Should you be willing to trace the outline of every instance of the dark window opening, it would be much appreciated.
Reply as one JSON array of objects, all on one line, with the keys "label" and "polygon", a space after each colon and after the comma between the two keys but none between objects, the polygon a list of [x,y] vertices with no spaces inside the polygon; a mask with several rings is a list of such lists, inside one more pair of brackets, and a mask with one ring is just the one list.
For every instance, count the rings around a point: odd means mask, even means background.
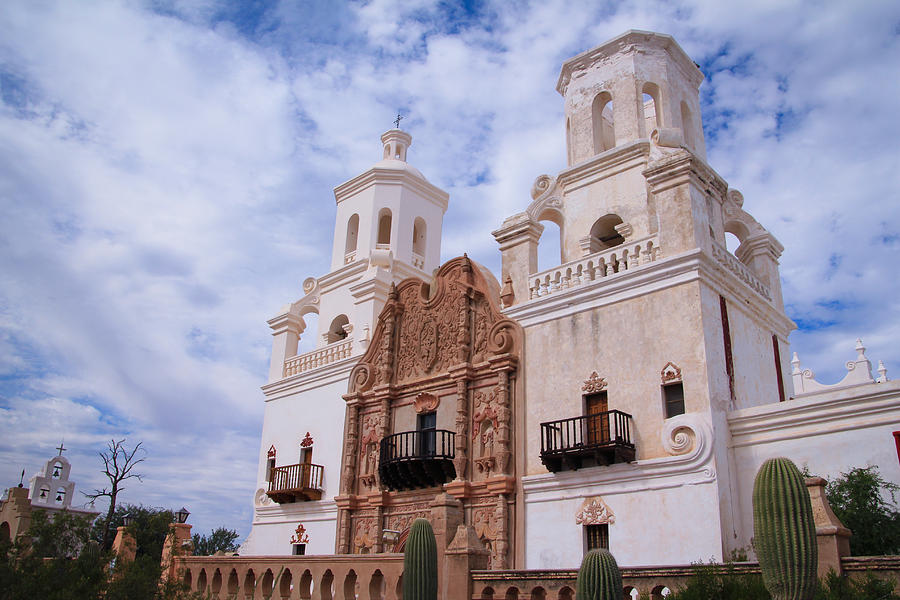
[{"label": "dark window opening", "polygon": [[301,556],[305,555],[305,550],[306,544],[293,544],[292,555]]},{"label": "dark window opening", "polygon": [[587,550],[600,549],[609,549],[609,539],[608,524],[600,524],[598,525],[586,525],[585,530],[587,545]]},{"label": "dark window opening", "polygon": [[683,385],[681,381],[663,386],[663,390],[665,405],[666,418],[670,418],[679,415],[684,414],[685,411]]},{"label": "dark window opening", "polygon": [[434,456],[436,449],[436,412],[429,412],[427,413],[419,414],[417,418],[417,429],[419,433],[419,443],[420,455],[425,456]]}]

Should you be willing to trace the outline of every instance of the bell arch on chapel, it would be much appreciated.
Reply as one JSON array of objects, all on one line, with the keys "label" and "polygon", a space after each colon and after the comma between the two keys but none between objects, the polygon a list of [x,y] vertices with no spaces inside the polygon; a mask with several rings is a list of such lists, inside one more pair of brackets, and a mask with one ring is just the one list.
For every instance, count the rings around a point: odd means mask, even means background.
[{"label": "bell arch on chapel", "polygon": [[516,472],[514,426],[517,372],[522,336],[519,324],[504,317],[498,309],[499,284],[466,256],[450,260],[438,270],[431,285],[411,277],[391,289],[375,328],[370,346],[351,373],[345,400],[347,405],[340,488],[337,553],[396,552],[414,518],[431,518],[431,502],[445,492],[460,501],[464,524],[472,526],[489,556],[491,568],[507,568],[512,559]]}]

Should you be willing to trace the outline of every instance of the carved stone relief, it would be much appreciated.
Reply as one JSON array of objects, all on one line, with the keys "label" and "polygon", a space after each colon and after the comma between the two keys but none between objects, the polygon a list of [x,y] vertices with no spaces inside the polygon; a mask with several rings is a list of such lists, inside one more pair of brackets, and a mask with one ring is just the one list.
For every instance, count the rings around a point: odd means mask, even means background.
[{"label": "carved stone relief", "polygon": [[374,517],[360,518],[356,521],[355,534],[353,540],[354,553],[359,554],[364,554],[371,553],[376,543],[378,534],[378,528]]},{"label": "carved stone relief", "polygon": [[666,364],[661,371],[661,382],[665,384],[683,381],[682,380],[682,373],[680,368],[671,361],[666,363]]},{"label": "carved stone relief", "polygon": [[415,411],[418,414],[433,412],[439,407],[440,400],[436,395],[424,392],[417,395],[413,403]]},{"label": "carved stone relief", "polygon": [[588,525],[611,524],[615,523],[615,517],[611,510],[601,497],[597,497],[587,498],[575,516],[576,525]]},{"label": "carved stone relief", "polygon": [[505,494],[497,495],[495,504],[476,508],[473,512],[472,522],[475,533],[490,554],[487,569],[506,569],[509,545],[508,534],[508,511]]},{"label": "carved stone relief", "polygon": [[607,383],[604,378],[600,377],[595,370],[585,382],[582,387],[582,391],[589,394],[600,392],[606,387]]},{"label": "carved stone relief", "polygon": [[373,490],[377,484],[377,468],[378,464],[379,430],[382,425],[382,419],[380,415],[370,414],[363,417],[362,433],[360,443],[360,481],[361,487],[367,490]]}]

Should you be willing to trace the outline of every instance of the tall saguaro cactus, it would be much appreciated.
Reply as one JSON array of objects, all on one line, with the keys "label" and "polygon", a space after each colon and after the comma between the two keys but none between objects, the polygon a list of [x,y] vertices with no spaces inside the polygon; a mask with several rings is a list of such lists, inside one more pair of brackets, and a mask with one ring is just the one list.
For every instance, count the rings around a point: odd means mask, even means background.
[{"label": "tall saguaro cactus", "polygon": [[437,566],[437,547],[433,529],[428,521],[420,518],[413,521],[404,551],[404,566],[402,588],[402,600],[436,600],[438,583]]},{"label": "tall saguaro cactus", "polygon": [[585,556],[577,576],[576,593],[576,600],[623,600],[623,589],[621,573],[613,556],[607,549],[596,549],[588,552]]},{"label": "tall saguaro cactus", "polygon": [[753,492],[754,544],[766,587],[775,600],[807,600],[812,598],[815,591],[817,566],[817,546],[815,526],[810,497],[803,478],[794,463],[785,458],[774,458],[764,462],[756,476]]}]

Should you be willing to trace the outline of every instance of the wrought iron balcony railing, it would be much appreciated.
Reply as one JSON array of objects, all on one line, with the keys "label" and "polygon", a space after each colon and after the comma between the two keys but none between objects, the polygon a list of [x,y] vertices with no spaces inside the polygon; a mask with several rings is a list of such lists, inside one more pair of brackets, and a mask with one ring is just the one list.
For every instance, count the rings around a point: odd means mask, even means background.
[{"label": "wrought iron balcony railing", "polygon": [[396,433],[381,440],[380,451],[379,476],[383,486],[389,489],[398,490],[439,486],[457,476],[452,462],[455,455],[455,433],[447,430],[418,430]]},{"label": "wrought iron balcony railing", "polygon": [[272,469],[267,495],[274,501],[278,503],[287,503],[299,501],[320,500],[322,495],[322,484],[324,468],[320,465],[307,463],[296,464],[283,466]]},{"label": "wrought iron balcony railing", "polygon": [[583,416],[541,423],[541,461],[550,471],[555,472],[567,468],[574,470],[584,466],[605,465],[620,462],[630,462],[634,460],[635,449],[630,430],[632,416],[621,411],[613,410]]}]

